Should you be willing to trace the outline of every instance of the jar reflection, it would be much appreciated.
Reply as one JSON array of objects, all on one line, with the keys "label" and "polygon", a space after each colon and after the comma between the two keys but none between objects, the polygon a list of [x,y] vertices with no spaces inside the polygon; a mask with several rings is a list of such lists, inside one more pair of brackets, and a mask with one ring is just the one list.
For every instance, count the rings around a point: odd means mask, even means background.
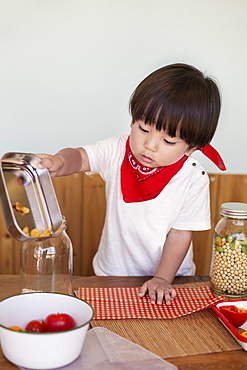
[{"label": "jar reflection", "polygon": [[28,241],[24,242],[21,247],[20,264],[20,269],[22,292],[35,291],[46,291],[63,293],[68,294],[72,294],[72,276],[73,254],[71,241],[65,231],[66,227],[64,225],[64,228],[60,235],[55,237],[51,237],[44,240]]}]

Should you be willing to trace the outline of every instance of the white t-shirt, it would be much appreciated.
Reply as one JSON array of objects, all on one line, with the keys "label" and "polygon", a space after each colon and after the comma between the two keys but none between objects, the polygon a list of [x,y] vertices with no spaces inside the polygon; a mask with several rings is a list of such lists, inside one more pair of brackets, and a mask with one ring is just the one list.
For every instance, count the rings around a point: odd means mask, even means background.
[{"label": "white t-shirt", "polygon": [[[119,276],[153,276],[161,258],[162,250],[168,233],[171,228],[182,230],[205,230],[210,228],[209,181],[208,177],[204,169],[195,158],[189,157],[181,169],[171,180],[157,197],[148,201],[132,203],[124,203],[122,195],[120,181],[120,169],[125,152],[125,146],[128,135],[122,135],[97,142],[96,144],[84,146],[89,158],[91,172],[99,174],[105,180],[107,205],[105,222],[98,250],[93,261],[94,270],[96,275]],[[193,260],[193,251],[191,246],[176,275],[193,275],[195,271]]]}]

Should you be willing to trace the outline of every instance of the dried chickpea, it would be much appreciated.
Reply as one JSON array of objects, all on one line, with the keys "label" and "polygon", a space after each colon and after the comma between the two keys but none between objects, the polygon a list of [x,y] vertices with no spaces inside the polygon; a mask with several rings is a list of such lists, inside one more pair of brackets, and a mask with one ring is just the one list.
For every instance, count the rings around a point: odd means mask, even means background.
[{"label": "dried chickpea", "polygon": [[28,235],[29,235],[29,229],[26,225],[23,229],[23,232]]},{"label": "dried chickpea", "polygon": [[22,215],[24,215],[30,212],[30,209],[29,208],[22,205],[21,203],[17,202],[13,205],[12,204],[13,209]]},{"label": "dried chickpea", "polygon": [[23,228],[23,232],[28,235],[32,237],[47,237],[51,236],[51,230],[47,229],[46,229],[42,232],[36,228],[35,228],[30,231],[29,230],[28,226],[26,226]]},{"label": "dried chickpea", "polygon": [[51,231],[49,229],[45,229],[40,235],[40,237],[44,237],[51,236]]},{"label": "dried chickpea", "polygon": [[225,238],[218,234],[215,238],[213,252],[213,265],[211,275],[211,280],[213,285],[217,291],[222,294],[235,294],[235,295],[243,293],[246,289],[247,284],[246,269],[247,249],[245,246],[246,237],[240,236],[243,238],[240,240],[234,239],[234,235],[229,235]]},{"label": "dried chickpea", "polygon": [[30,231],[30,236],[33,237],[39,237],[40,235],[40,231],[37,229],[35,228]]}]

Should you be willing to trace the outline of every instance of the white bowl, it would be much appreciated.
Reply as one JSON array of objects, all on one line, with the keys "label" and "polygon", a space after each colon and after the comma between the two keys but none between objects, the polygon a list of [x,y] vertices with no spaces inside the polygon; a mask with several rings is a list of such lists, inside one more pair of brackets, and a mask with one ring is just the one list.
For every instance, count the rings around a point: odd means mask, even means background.
[{"label": "white bowl", "polygon": [[[5,357],[11,362],[18,366],[34,369],[52,369],[67,365],[72,362],[80,355],[88,327],[93,315],[93,309],[88,303],[76,297],[57,293],[29,293],[17,295],[5,299],[0,302],[0,338],[2,350]],[[76,324],[76,328],[67,331],[52,333],[38,333],[18,332],[8,328],[12,326],[19,326],[24,329],[28,322],[35,319],[43,319],[50,314],[59,312],[71,315],[75,320]]]}]

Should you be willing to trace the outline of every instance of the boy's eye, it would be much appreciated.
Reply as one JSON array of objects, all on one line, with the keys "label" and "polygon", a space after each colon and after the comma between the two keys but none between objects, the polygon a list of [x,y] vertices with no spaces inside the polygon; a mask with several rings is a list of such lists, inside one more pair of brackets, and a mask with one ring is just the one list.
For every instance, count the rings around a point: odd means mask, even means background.
[{"label": "boy's eye", "polygon": [[164,142],[169,145],[174,145],[177,143],[175,142],[171,142],[168,140],[164,139]]},{"label": "boy's eye", "polygon": [[139,128],[142,132],[147,133],[150,131],[144,129],[144,128],[139,125]]}]

